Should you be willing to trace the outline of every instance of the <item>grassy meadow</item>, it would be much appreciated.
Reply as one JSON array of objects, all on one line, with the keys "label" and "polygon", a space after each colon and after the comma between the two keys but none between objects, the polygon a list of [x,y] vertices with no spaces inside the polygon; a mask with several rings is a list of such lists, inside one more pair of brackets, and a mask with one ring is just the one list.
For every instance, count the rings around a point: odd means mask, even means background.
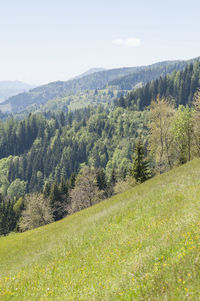
[{"label": "grassy meadow", "polygon": [[200,300],[200,160],[197,159],[185,165],[148,181],[112,198],[57,222],[37,229],[20,234],[10,234],[9,236],[0,238],[0,300],[98,300]]}]

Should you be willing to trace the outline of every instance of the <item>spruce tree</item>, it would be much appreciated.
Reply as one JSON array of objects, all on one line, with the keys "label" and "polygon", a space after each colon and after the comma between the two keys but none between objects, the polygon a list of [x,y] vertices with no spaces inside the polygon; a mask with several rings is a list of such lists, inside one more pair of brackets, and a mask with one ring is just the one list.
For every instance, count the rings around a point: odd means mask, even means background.
[{"label": "spruce tree", "polygon": [[13,205],[14,203],[9,200],[2,200],[0,203],[0,236],[3,235],[5,235],[14,230],[14,229],[16,225],[16,218],[15,213],[13,209]]},{"label": "spruce tree", "polygon": [[59,186],[57,182],[54,182],[52,186],[51,185],[50,196],[49,194],[50,200],[50,204],[51,208],[54,208],[55,204],[56,201],[60,201],[61,197],[60,196]]},{"label": "spruce tree", "polygon": [[68,195],[68,184],[66,180],[65,182],[65,180],[62,176],[61,182],[59,186],[59,190],[61,195]]},{"label": "spruce tree", "polygon": [[125,108],[126,107],[125,102],[125,100],[122,94],[119,99],[119,103],[118,101],[119,105],[119,107]]},{"label": "spruce tree", "polygon": [[96,177],[97,181],[97,185],[100,191],[101,190],[106,190],[107,187],[106,178],[105,172],[103,168],[102,168],[98,170],[97,173]]},{"label": "spruce tree", "polygon": [[69,180],[68,188],[71,189],[73,189],[75,186],[76,176],[77,175],[73,172],[70,177]]},{"label": "spruce tree", "polygon": [[46,199],[50,194],[51,188],[51,186],[49,182],[45,182],[43,189],[43,194]]},{"label": "spruce tree", "polygon": [[135,150],[133,158],[133,164],[131,172],[132,176],[135,178],[136,182],[141,183],[145,181],[149,178],[150,178],[149,162],[145,159],[145,153],[144,146],[140,137],[136,144]]},{"label": "spruce tree", "polygon": [[113,185],[114,186],[117,181],[116,174],[116,172],[114,168],[112,170],[110,181],[110,185]]}]

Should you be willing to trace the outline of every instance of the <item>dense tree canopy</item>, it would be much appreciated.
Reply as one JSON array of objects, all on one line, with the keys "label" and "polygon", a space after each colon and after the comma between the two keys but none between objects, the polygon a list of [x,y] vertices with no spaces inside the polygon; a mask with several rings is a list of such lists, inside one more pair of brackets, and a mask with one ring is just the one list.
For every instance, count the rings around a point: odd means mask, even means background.
[{"label": "dense tree canopy", "polygon": [[[156,99],[158,95],[162,98],[172,98],[175,102],[176,106],[181,105],[191,104],[193,98],[196,91],[200,86],[200,63],[198,60],[195,64],[191,64],[187,66],[184,70],[180,71],[175,71],[170,75],[166,75],[166,76],[148,83],[143,87],[135,90],[128,94],[124,101],[123,107],[127,107],[142,110],[146,107],[150,105],[151,101]],[[122,106],[118,100],[117,105]]]},{"label": "dense tree canopy", "polygon": [[[50,112],[31,114],[21,120],[12,116],[4,121],[0,121],[0,234],[4,235],[14,230],[32,228],[52,221],[56,221],[69,214],[87,207],[114,193],[116,183],[126,180],[127,175],[132,175],[139,184],[149,178],[149,167],[155,167],[154,172],[163,172],[178,164],[182,164],[200,154],[200,120],[199,116],[200,108],[200,96],[197,90],[200,83],[200,63],[198,62],[193,65],[188,65],[184,71],[176,71],[171,75],[152,82],[144,87],[132,92],[127,96],[118,94],[117,106],[108,108],[100,105],[94,108],[90,106],[86,108],[72,111]],[[19,224],[22,216],[23,223]],[[139,143],[135,143],[139,137]]]}]

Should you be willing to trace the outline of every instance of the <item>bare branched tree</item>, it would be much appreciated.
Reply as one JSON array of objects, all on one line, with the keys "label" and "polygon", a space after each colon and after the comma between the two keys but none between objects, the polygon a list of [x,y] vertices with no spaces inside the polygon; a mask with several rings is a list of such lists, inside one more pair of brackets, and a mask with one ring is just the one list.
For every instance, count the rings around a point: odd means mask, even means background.
[{"label": "bare branched tree", "polygon": [[26,208],[22,213],[22,218],[19,225],[21,231],[25,231],[31,229],[50,223],[53,221],[53,217],[49,202],[49,200],[44,198],[41,194],[35,193],[37,194],[32,194],[26,197],[26,204],[27,204]]},{"label": "bare branched tree", "polygon": [[193,118],[194,134],[194,142],[196,150],[196,155],[200,157],[200,90],[197,90],[197,91],[194,96],[193,104],[194,110]]},{"label": "bare branched tree", "polygon": [[100,191],[97,185],[96,176],[96,172],[88,167],[84,167],[79,174],[76,180],[76,184],[74,189],[70,192],[71,204],[71,208],[70,213],[75,213],[73,212],[79,211],[85,208],[89,207],[98,202],[102,199],[103,193],[104,192]]},{"label": "bare branched tree", "polygon": [[169,169],[172,165],[172,150],[173,136],[171,132],[171,124],[175,111],[173,104],[169,101],[165,99],[162,99],[158,96],[156,100],[151,103],[151,113],[150,134],[149,149],[155,160],[157,164],[157,168],[159,172],[162,172],[164,167],[168,166]]}]

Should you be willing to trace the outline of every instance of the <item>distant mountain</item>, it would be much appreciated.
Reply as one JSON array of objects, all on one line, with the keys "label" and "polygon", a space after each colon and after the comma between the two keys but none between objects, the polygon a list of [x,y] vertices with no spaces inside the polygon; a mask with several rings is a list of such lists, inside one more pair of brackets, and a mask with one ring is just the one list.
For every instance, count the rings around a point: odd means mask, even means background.
[{"label": "distant mountain", "polygon": [[75,77],[76,78],[81,78],[94,73],[103,71],[107,70],[104,68],[92,68],[83,73]]},{"label": "distant mountain", "polygon": [[158,94],[162,98],[172,98],[177,106],[182,105],[191,105],[195,92],[200,89],[200,58],[199,61],[197,59],[193,64],[189,64],[182,70],[177,70],[170,74],[150,82],[145,85],[145,86],[132,91],[123,99],[119,99],[116,104],[123,107],[127,107],[131,109],[137,109],[142,110],[151,104],[151,101],[157,98]]},{"label": "distant mountain", "polygon": [[6,100],[6,99],[10,97],[31,89],[33,89],[33,86],[30,85],[20,81],[0,81],[0,102],[2,102]]},{"label": "distant mountain", "polygon": [[0,110],[5,111],[19,112],[30,106],[35,104],[38,105],[44,104],[48,101],[58,97],[66,96],[79,91],[92,90],[101,89],[106,86],[108,82],[116,78],[121,77],[135,71],[139,70],[141,67],[132,67],[126,68],[113,69],[104,71],[96,72],[92,74],[79,78],[73,79],[65,82],[61,81],[53,82],[46,85],[40,86],[27,92],[21,93],[15,96],[9,98],[4,102],[0,106]]},{"label": "distant mountain", "polygon": [[27,92],[21,93],[15,96],[10,97],[0,105],[0,110],[2,111],[20,112],[33,105],[40,106],[58,97],[62,97],[82,91],[103,89],[109,85],[109,88],[113,86],[115,90],[125,90],[125,91],[137,88],[151,81],[171,73],[176,70],[182,70],[189,64],[199,59],[198,58],[187,61],[169,61],[161,62],[148,66],[134,67],[122,68],[100,71],[64,82],[62,81],[53,82],[46,85],[40,86]]},{"label": "distant mountain", "polygon": [[135,72],[116,79],[112,80],[108,83],[108,85],[117,87],[118,89],[123,90],[132,90],[139,87],[143,86],[149,82],[153,80],[160,78],[158,77],[163,77],[171,73],[175,70],[177,71],[182,70],[191,63],[195,63],[196,61],[200,60],[200,57],[194,59],[186,61],[169,61],[156,63],[152,65],[146,67],[142,70],[139,71],[141,72]]}]

